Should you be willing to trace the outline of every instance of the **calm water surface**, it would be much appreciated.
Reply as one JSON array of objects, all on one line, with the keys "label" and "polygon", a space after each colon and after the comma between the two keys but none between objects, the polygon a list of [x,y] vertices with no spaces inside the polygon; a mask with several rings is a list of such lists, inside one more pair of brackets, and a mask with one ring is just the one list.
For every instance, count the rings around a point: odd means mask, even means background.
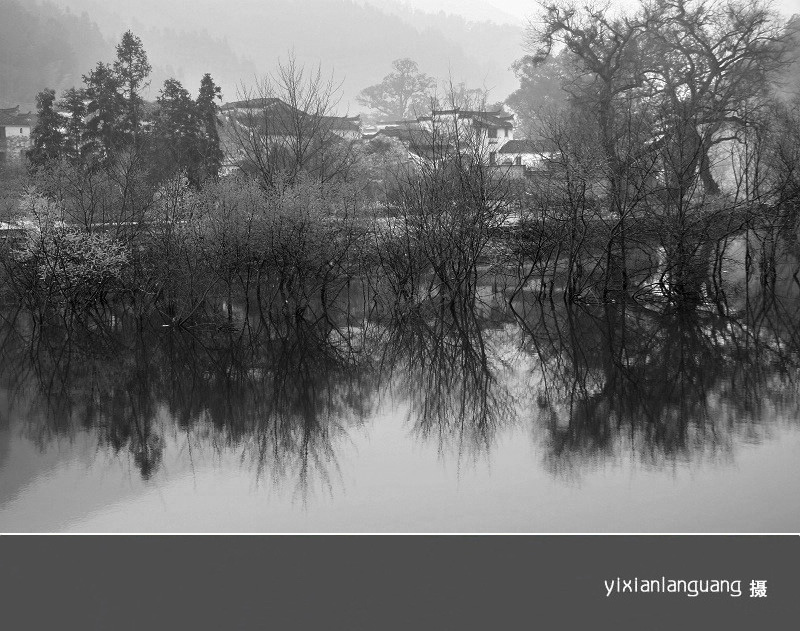
[{"label": "calm water surface", "polygon": [[111,308],[81,319],[43,317],[6,307],[0,327],[0,531],[196,532],[800,532],[800,328],[798,283],[791,280],[793,267],[778,271],[776,288],[768,296],[732,273],[725,303],[673,307],[653,303],[570,306],[526,288],[509,309],[507,293],[496,282],[480,287],[476,301],[455,307],[433,300],[389,314],[368,312],[368,301],[350,294],[346,307],[315,320],[299,310],[258,317],[240,305],[219,304],[217,319],[177,328],[152,315]]},{"label": "calm water surface", "polygon": [[13,429],[4,433],[0,519],[4,531],[132,532],[252,532],[383,532],[494,532],[656,532],[731,531],[764,532],[798,530],[800,507],[800,436],[792,427],[780,426],[764,441],[732,444],[735,453],[698,462],[680,461],[657,467],[644,464],[635,453],[621,453],[610,462],[589,464],[555,476],[544,463],[543,451],[525,430],[506,432],[488,457],[469,464],[443,458],[434,447],[417,443],[404,426],[404,410],[400,408],[375,415],[371,429],[352,432],[338,455],[340,460],[329,480],[313,489],[302,488],[298,479],[275,480],[259,474],[258,468],[239,452],[192,448],[187,438],[167,438],[162,468],[151,479],[143,480],[131,460],[111,454],[85,433],[42,449]]}]

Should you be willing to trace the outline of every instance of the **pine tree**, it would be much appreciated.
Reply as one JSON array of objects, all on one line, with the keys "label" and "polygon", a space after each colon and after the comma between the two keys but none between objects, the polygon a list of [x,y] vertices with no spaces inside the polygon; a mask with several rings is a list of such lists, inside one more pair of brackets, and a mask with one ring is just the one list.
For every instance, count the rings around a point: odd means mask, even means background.
[{"label": "pine tree", "polygon": [[127,30],[116,50],[117,58],[113,65],[113,70],[119,83],[125,106],[123,115],[119,126],[122,133],[129,136],[135,141],[139,138],[143,116],[144,102],[140,93],[147,85],[146,80],[152,69],[140,39],[131,32]]},{"label": "pine tree", "polygon": [[119,79],[110,66],[101,62],[88,74],[83,77],[86,86],[85,94],[88,101],[85,132],[84,136],[87,142],[87,150],[103,157],[109,157],[113,151],[123,144],[124,136],[120,127],[120,122],[125,104],[120,89]]},{"label": "pine tree", "polygon": [[32,146],[27,153],[28,160],[32,168],[39,168],[44,166],[48,163],[59,158],[64,144],[64,135],[61,129],[63,122],[61,116],[54,110],[55,90],[46,88],[37,95],[37,121],[32,133]]},{"label": "pine tree", "polygon": [[197,173],[200,160],[198,148],[200,133],[195,103],[186,89],[176,79],[167,79],[157,100],[158,110],[155,129],[157,157],[162,173],[177,169],[186,171],[190,181],[196,184],[198,179]]},{"label": "pine tree", "polygon": [[86,92],[82,89],[71,88],[64,93],[59,104],[65,111],[68,117],[65,126],[64,153],[71,161],[75,161],[82,157],[86,124],[85,120],[87,112],[86,101]]},{"label": "pine tree", "polygon": [[203,76],[196,103],[200,129],[199,147],[201,179],[212,178],[217,178],[222,165],[224,155],[220,145],[218,126],[220,122],[217,115],[218,111],[216,100],[221,100],[221,89],[215,85],[211,75],[207,73]]}]

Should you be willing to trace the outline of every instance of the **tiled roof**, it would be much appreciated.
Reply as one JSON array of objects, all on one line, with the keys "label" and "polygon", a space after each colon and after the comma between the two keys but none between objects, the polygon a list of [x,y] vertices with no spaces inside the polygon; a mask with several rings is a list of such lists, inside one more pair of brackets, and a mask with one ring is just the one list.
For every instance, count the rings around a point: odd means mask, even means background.
[{"label": "tiled roof", "polygon": [[419,156],[430,157],[440,154],[449,150],[449,144],[445,138],[435,138],[433,134],[427,129],[418,127],[416,128],[397,126],[399,127],[389,127],[378,132],[374,137],[384,136],[395,138],[403,143],[410,152]]},{"label": "tiled roof", "polygon": [[377,121],[376,125],[383,127],[396,127],[400,126],[405,127],[411,127],[418,126],[418,120],[414,119],[407,120],[385,121]]},{"label": "tiled roof", "polygon": [[256,98],[254,99],[241,100],[224,104],[220,108],[222,112],[238,109],[264,109],[280,103],[288,107],[290,107],[278,98]]},{"label": "tiled roof", "polygon": [[[221,112],[235,115],[236,111],[241,109],[248,110],[254,110],[257,115],[269,118],[271,124],[274,128],[291,130],[296,124],[299,116],[315,117],[315,115],[304,112],[286,103],[278,98],[256,98],[258,99],[242,100],[226,104],[221,107]],[[330,116],[324,115],[317,117],[326,128],[335,131],[360,131],[360,116],[348,117]],[[248,122],[238,117],[241,123]]]},{"label": "tiled roof", "polygon": [[395,138],[404,142],[422,145],[428,145],[432,143],[432,134],[426,129],[406,127],[396,126],[398,127],[388,127],[378,132],[376,135],[382,135]]},{"label": "tiled roof", "polygon": [[502,118],[493,114],[479,113],[470,117],[477,123],[484,127],[493,128],[513,129],[513,123],[510,119]]},{"label": "tiled roof", "polygon": [[457,115],[460,120],[471,119],[477,124],[484,127],[498,129],[512,129],[514,116],[501,109],[493,111],[463,110],[459,109],[452,109],[448,110],[434,110],[431,116],[420,117],[421,122],[423,120],[429,121],[436,117]]},{"label": "tiled roof", "polygon": [[18,126],[31,126],[32,122],[32,115],[29,111],[27,114],[19,114],[19,106],[11,108],[0,109],[0,126],[7,126],[11,127]]},{"label": "tiled roof", "polygon": [[445,110],[434,110],[433,115],[451,115],[457,113],[462,117],[472,117],[484,115],[489,115],[501,118],[512,119],[514,115],[506,112],[502,109],[492,110],[468,110],[457,108],[453,109]]},{"label": "tiled roof", "polygon": [[500,148],[499,153],[504,154],[540,153],[540,151],[532,140],[528,139],[512,139],[507,142]]}]

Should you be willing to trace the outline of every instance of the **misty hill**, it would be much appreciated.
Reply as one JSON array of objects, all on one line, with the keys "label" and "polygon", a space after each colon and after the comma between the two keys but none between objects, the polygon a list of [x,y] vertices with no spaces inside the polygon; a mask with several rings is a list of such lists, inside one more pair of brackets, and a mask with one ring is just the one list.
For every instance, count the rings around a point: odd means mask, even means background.
[{"label": "misty hill", "polygon": [[189,5],[183,0],[139,0],[135,3],[110,0],[54,0],[78,12],[86,10],[107,38],[114,40],[129,27],[141,37],[155,67],[174,62],[183,53],[179,33],[190,39],[205,33],[216,39],[215,46],[224,47],[245,60],[234,65],[215,58],[216,67],[207,67],[222,86],[226,100],[234,100],[239,82],[252,83],[254,78],[275,69],[277,57],[285,57],[290,48],[302,62],[320,63],[342,81],[343,109],[358,110],[354,96],[363,88],[378,82],[387,74],[394,58],[410,57],[418,62],[420,70],[441,79],[451,76],[457,82],[465,81],[470,87],[491,88],[494,100],[505,98],[517,85],[509,66],[521,55],[522,28],[513,25],[466,21],[462,18],[440,14],[430,15],[381,0],[230,0],[195,0]]},{"label": "misty hill", "polygon": [[[471,22],[493,22],[497,24],[505,24],[520,25],[525,21],[513,13],[505,10],[506,0],[437,0],[436,5],[440,7],[440,11],[431,11],[429,0],[357,0],[363,4],[371,4],[392,13],[418,12],[424,15],[443,15],[447,14],[461,16]],[[537,6],[532,2],[531,7],[533,12]]]},{"label": "misty hill", "polygon": [[[73,11],[50,2],[36,3],[25,0],[0,0],[0,108],[21,104],[24,110],[33,107],[37,93],[47,86],[59,92],[82,83],[82,77],[100,61],[112,61],[121,32],[99,28],[92,13],[85,11],[78,13],[81,3]],[[204,32],[188,32],[156,27],[147,28],[140,26],[137,32],[142,40],[153,67],[149,97],[154,99],[164,80],[173,76],[184,83],[189,90],[197,91],[202,74],[210,71],[216,80],[234,85],[244,76],[252,76],[255,70],[253,65],[241,60],[224,40]]]},{"label": "misty hill", "polygon": [[80,83],[82,74],[86,73],[99,59],[110,57],[114,49],[104,38],[95,24],[87,17],[64,12],[50,4],[41,5],[15,0],[0,0],[0,82],[0,108],[21,105],[23,112],[34,108],[36,94],[45,87],[52,87],[59,91]]},{"label": "misty hill", "polygon": [[[254,64],[235,53],[224,39],[215,37],[207,32],[189,31],[179,31],[169,28],[139,28],[134,31],[141,39],[153,68],[150,91],[147,97],[155,99],[166,78],[177,78],[192,94],[196,94],[202,77],[206,73],[210,73],[217,84],[230,87],[226,93],[231,93],[244,77],[254,76],[256,72]],[[120,37],[116,34],[115,41]]]}]

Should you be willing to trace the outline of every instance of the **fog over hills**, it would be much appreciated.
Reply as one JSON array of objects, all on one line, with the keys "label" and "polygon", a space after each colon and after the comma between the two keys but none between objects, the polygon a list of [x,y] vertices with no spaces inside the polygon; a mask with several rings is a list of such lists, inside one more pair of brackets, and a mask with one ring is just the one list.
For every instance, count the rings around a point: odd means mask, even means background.
[{"label": "fog over hills", "polygon": [[466,0],[463,15],[491,18],[495,21],[470,22],[461,15],[422,12],[406,2],[395,0],[216,0],[138,0],[129,2],[116,0],[50,0],[78,15],[85,11],[106,38],[114,43],[128,27],[141,37],[154,67],[153,87],[158,87],[163,75],[173,75],[194,91],[202,73],[208,70],[222,86],[226,100],[233,100],[241,83],[251,84],[254,78],[273,70],[279,57],[285,58],[291,48],[302,62],[320,63],[342,82],[341,110],[359,111],[355,97],[363,87],[379,82],[388,73],[392,60],[408,56],[418,62],[420,70],[443,80],[450,77],[456,82],[491,90],[490,97],[499,101],[518,86],[510,67],[513,61],[522,56],[523,29],[515,15],[491,8],[492,3]]},{"label": "fog over hills", "polygon": [[[114,59],[116,43],[124,29],[101,28],[92,11],[73,11],[51,2],[31,2],[27,0],[0,0],[0,94],[0,107],[22,106],[23,111],[33,109],[38,92],[47,87],[55,89],[58,93],[82,83],[82,77],[100,61],[110,62]],[[208,72],[234,85],[243,76],[253,76],[256,67],[234,53],[224,40],[204,32],[149,28],[138,25],[138,30],[153,65],[150,98],[154,97],[165,79],[174,76],[185,82],[188,89],[197,90],[203,73]]]},{"label": "fog over hills", "polygon": [[96,26],[88,17],[65,15],[52,6],[42,7],[12,0],[0,0],[0,99],[0,109],[20,105],[24,112],[33,109],[36,94],[45,87],[62,90],[80,83],[82,73],[86,72],[100,58],[113,54],[114,48],[110,46]]},{"label": "fog over hills", "polygon": [[[489,89],[491,101],[503,100],[520,86],[509,66],[523,55],[524,22],[536,8],[534,0],[226,0],[0,0],[0,108],[21,104],[24,110],[34,106],[36,93],[47,86],[60,91],[81,83],[81,77],[99,61],[111,61],[121,34],[129,28],[141,37],[153,68],[149,97],[154,99],[166,78],[175,77],[194,93],[204,72],[209,72],[222,87],[225,101],[235,100],[242,85],[250,85],[275,68],[291,49],[302,63],[320,64],[342,82],[340,112],[356,113],[363,109],[354,98],[364,88],[379,82],[389,72],[392,60],[408,56],[417,62],[421,71],[443,80],[450,78],[469,87]],[[795,0],[777,0],[775,7],[788,16]],[[615,4],[625,6],[634,0],[616,0]]]},{"label": "fog over hills", "polygon": [[449,14],[453,16],[459,16],[473,22],[494,22],[498,24],[509,24],[518,26],[524,24],[524,16],[536,6],[533,2],[526,0],[437,0],[434,7],[429,0],[358,0],[362,4],[371,4],[392,13],[416,11],[431,14]]}]

